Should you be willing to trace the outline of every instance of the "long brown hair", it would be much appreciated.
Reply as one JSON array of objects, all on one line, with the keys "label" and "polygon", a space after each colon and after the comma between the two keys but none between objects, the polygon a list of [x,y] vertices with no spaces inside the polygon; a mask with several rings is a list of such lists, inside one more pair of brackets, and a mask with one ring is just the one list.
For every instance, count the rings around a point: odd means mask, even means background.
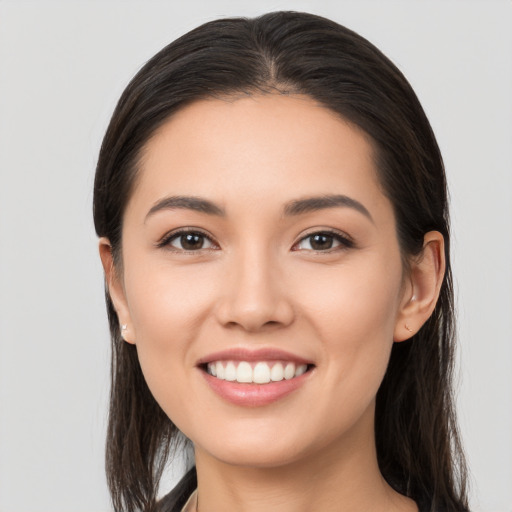
[{"label": "long brown hair", "polygon": [[[97,234],[110,240],[117,270],[122,269],[122,224],[124,210],[134,187],[141,150],[158,127],[183,106],[203,98],[269,92],[306,94],[366,132],[374,147],[375,161],[382,188],[393,205],[404,263],[422,250],[424,233],[434,229],[442,233],[445,239],[446,272],[435,312],[411,341],[394,345],[389,366],[377,396],[375,431],[380,470],[390,485],[428,510],[467,511],[465,464],[456,424],[452,390],[454,339],[454,312],[450,254],[450,239],[446,181],[441,155],[429,122],[411,86],[394,64],[367,40],[332,21],[306,13],[278,12],[251,19],[223,19],[206,23],[171,43],[146,63],[124,91],[112,117],[100,151],[94,190],[94,217]],[[112,373],[106,462],[108,480],[115,511],[154,511],[159,481],[168,456],[180,441],[180,433],[154,400],[143,378],[135,347],[122,341],[117,317],[107,291],[106,296],[112,343]]]}]

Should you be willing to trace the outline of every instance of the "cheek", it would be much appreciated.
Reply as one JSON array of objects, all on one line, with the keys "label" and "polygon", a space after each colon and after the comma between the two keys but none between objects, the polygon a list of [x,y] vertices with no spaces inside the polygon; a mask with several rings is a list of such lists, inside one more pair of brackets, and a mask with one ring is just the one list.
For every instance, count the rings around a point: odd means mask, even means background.
[{"label": "cheek", "polygon": [[296,296],[303,298],[303,306],[307,312],[307,316],[314,321],[318,329],[328,332],[335,337],[337,331],[342,338],[340,342],[367,337],[391,338],[393,334],[395,319],[398,311],[402,277],[400,264],[390,265],[385,261],[369,258],[367,264],[348,264],[344,267],[313,273],[301,272],[302,278],[297,284]]},{"label": "cheek", "polygon": [[198,268],[192,273],[189,268],[172,266],[165,263],[144,264],[144,259],[135,257],[125,263],[125,288],[139,361],[146,381],[155,398],[166,412],[183,408],[188,396],[186,387],[187,373],[194,370],[197,355],[194,351],[194,342],[211,322],[210,308],[215,302],[215,294],[219,287],[217,280],[219,273],[206,268]]},{"label": "cheek", "polygon": [[[134,325],[137,343],[162,343],[162,350],[169,346],[171,339],[181,339],[193,336],[196,329],[200,327],[209,310],[209,306],[213,300],[217,284],[213,279],[217,273],[205,268],[196,268],[193,273],[186,267],[174,268],[164,263],[151,265],[145,268],[141,265],[133,265],[134,272],[127,275],[125,279],[126,291],[131,318]],[[177,347],[173,342],[172,347]]]},{"label": "cheek", "polygon": [[362,407],[375,396],[386,370],[392,346],[395,323],[399,307],[402,275],[399,257],[396,257],[397,265],[390,265],[385,261],[373,261],[368,265],[355,265],[327,275],[323,278],[317,274],[314,279],[302,281],[302,290],[296,293],[308,298],[304,305],[304,314],[322,342],[323,362],[328,369],[326,376],[330,386],[335,387],[356,406],[358,401]]}]

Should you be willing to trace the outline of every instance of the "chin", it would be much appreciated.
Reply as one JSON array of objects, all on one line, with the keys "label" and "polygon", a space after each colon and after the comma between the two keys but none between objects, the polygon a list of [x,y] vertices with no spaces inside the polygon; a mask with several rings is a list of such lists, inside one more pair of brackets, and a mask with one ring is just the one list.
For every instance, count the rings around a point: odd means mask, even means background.
[{"label": "chin", "polygon": [[298,461],[305,455],[298,447],[288,446],[270,446],[266,443],[252,443],[248,446],[247,444],[241,446],[238,444],[234,445],[230,443],[221,447],[217,450],[213,449],[209,454],[224,464],[243,468],[262,469],[268,469],[277,468],[291,464]]},{"label": "chin", "polygon": [[277,468],[295,464],[299,467],[302,461],[310,466],[317,457],[324,461],[334,454],[343,452],[352,453],[355,446],[366,447],[371,446],[374,435],[374,401],[371,400],[366,408],[353,410],[353,414],[336,415],[330,414],[333,423],[329,425],[325,414],[321,414],[322,421],[312,421],[313,411],[306,415],[302,415],[291,420],[289,415],[281,414],[279,418],[272,416],[257,419],[249,414],[220,424],[212,417],[209,431],[216,434],[212,436],[205,436],[204,425],[196,430],[197,438],[191,430],[190,436],[196,448],[196,455],[210,457],[224,464],[246,468],[263,469]]}]

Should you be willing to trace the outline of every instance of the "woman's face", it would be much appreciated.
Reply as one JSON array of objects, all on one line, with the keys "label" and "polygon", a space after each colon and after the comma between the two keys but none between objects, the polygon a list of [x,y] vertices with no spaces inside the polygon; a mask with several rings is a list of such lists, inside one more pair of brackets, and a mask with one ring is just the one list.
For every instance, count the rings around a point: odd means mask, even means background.
[{"label": "woman's face", "polygon": [[142,369],[152,394],[173,422],[193,441],[198,453],[231,464],[262,467],[282,465],[327,450],[357,447],[372,438],[375,397],[387,365],[401,310],[407,295],[392,206],[380,189],[369,143],[359,131],[307,97],[268,94],[236,99],[199,101],[181,110],[162,126],[145,147],[140,173],[126,210],[123,227],[123,276],[114,299],[121,323],[126,324],[125,338],[136,345]]}]

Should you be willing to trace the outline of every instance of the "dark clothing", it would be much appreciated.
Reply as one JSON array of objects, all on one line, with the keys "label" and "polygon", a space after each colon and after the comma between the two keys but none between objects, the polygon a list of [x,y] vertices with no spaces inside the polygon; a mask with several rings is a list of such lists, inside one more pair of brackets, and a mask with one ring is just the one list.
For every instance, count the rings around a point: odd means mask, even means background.
[{"label": "dark clothing", "polygon": [[[190,496],[197,487],[197,476],[195,468],[193,466],[185,475],[170,493],[165,496],[158,504],[158,512],[180,512]],[[431,512],[431,503],[418,503],[419,512]]]}]

